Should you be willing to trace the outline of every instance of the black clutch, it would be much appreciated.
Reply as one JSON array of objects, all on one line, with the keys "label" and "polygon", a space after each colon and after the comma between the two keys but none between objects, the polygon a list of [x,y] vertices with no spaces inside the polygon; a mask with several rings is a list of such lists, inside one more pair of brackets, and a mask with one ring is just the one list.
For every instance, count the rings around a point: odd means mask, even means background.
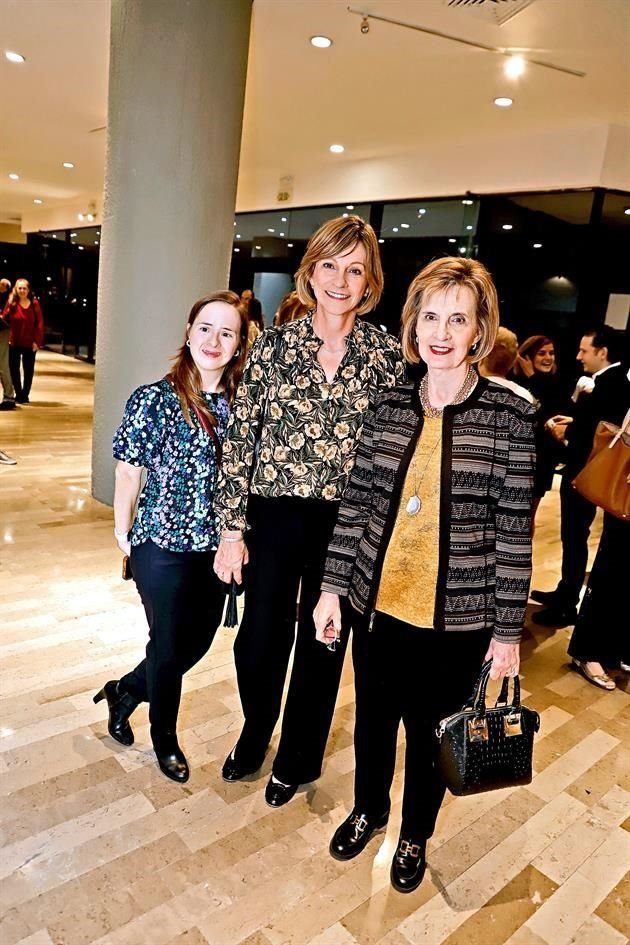
[{"label": "black clutch", "polygon": [[436,731],[439,744],[438,764],[444,781],[453,795],[468,795],[501,788],[529,784],[532,779],[532,757],[534,736],[540,725],[539,713],[520,704],[520,683],[518,675],[514,678],[512,703],[508,705],[509,679],[505,677],[495,707],[486,708],[486,693],[491,665],[490,661],[484,664],[469,700],[460,711],[442,720]]}]

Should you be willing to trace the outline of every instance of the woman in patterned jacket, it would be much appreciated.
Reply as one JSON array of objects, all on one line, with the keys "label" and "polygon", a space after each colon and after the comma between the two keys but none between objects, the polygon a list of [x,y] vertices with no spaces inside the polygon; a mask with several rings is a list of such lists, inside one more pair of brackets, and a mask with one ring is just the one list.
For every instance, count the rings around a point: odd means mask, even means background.
[{"label": "woman in patterned jacket", "polygon": [[[296,640],[290,686],[283,716],[280,742],[265,795],[270,806],[279,807],[291,799],[299,785],[319,778],[339,684],[347,633],[344,626],[336,653],[324,650],[315,642],[312,612],[319,593],[327,546],[332,532],[341,495],[349,477],[370,396],[401,381],[404,369],[399,342],[358,317],[376,307],[384,284],[376,237],[372,228],[356,215],[327,221],[311,238],[296,277],[297,294],[309,310],[305,317],[264,332],[251,351],[228,430],[216,506],[223,530],[214,568],[220,579],[241,581],[243,565],[249,561],[245,584],[245,610],[234,648],[240,698],[245,719],[242,732],[222,771],[225,781],[236,781],[260,769],[279,713],[290,652]],[[300,598],[296,636],[296,605]]]},{"label": "woman in patterned jacket", "polygon": [[341,626],[340,597],[351,605],[356,696],[355,751],[355,808],[334,835],[329,849],[335,859],[349,860],[362,851],[373,833],[387,824],[400,720],[406,731],[405,778],[401,833],[390,871],[393,887],[407,893],[418,887],[424,875],[426,841],[432,834],[445,790],[435,763],[435,728],[440,719],[460,709],[470,693],[484,658],[492,661],[492,678],[518,673],[519,643],[531,573],[531,515],[534,463],[534,409],[524,398],[478,375],[474,366],[492,350],[498,326],[498,300],[490,275],[478,261],[445,257],[430,264],[412,281],[402,315],[402,346],[407,362],[427,365],[422,381],[377,395],[366,418],[349,487],[344,494],[329,551],[315,620],[318,641],[325,643]]},{"label": "woman in patterned jacket", "polygon": [[[114,457],[117,461],[114,503],[115,537],[121,550],[130,557],[132,573],[146,613],[150,630],[145,659],[119,680],[111,680],[94,696],[94,703],[106,699],[109,711],[108,731],[122,745],[133,745],[134,737],[128,718],[140,702],[148,700],[151,737],[160,769],[168,777],[183,784],[189,777],[189,767],[177,739],[176,727],[183,675],[207,653],[222,617],[226,589],[213,574],[212,565],[219,534],[212,503],[230,406],[240,379],[246,354],[248,321],[236,293],[221,290],[194,303],[188,318],[186,337],[169,374],[160,381],[139,387],[131,394],[114,440]],[[140,494],[143,471],[148,473],[144,488]]]}]

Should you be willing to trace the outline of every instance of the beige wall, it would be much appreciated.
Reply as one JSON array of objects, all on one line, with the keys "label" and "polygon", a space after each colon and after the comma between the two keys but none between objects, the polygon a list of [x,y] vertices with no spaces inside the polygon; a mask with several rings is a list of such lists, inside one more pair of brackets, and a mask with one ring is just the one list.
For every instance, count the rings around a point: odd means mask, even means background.
[{"label": "beige wall", "polygon": [[19,224],[14,224],[0,223],[0,242],[25,244],[27,240],[26,234],[22,232],[22,230]]}]

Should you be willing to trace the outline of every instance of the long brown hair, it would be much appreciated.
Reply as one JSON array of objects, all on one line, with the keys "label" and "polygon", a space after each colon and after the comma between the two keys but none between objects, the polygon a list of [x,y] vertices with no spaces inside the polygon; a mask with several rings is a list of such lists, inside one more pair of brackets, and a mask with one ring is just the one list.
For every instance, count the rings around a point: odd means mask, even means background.
[{"label": "long brown hair", "polygon": [[[529,336],[519,347],[518,353],[522,358],[528,357],[532,363],[542,347],[549,345],[553,347],[555,357],[555,344],[548,336],[540,335]],[[518,376],[526,376],[517,360],[514,366],[513,373]],[[554,374],[558,371],[555,361],[551,373]]]},{"label": "long brown hair", "polygon": [[248,320],[237,294],[229,290],[222,290],[203,297],[194,303],[188,316],[187,323],[186,339],[173,360],[173,367],[165,377],[172,385],[179,399],[186,422],[193,427],[192,412],[201,413],[213,427],[218,423],[209,409],[201,392],[202,380],[187,343],[188,334],[201,310],[210,303],[220,301],[232,306],[237,311],[240,320],[239,335],[239,346],[235,355],[223,371],[222,380],[225,394],[230,404],[233,400],[242,374],[247,352]]}]

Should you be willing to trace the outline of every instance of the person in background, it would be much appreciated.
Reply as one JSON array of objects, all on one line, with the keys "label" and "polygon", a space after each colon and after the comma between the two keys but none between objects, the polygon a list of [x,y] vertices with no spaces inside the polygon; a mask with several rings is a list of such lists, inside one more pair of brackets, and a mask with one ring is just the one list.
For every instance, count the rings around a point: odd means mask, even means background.
[{"label": "person in background", "polygon": [[[109,680],[94,697],[94,703],[106,699],[109,711],[108,731],[122,745],[131,745],[135,739],[128,719],[139,703],[148,700],[152,742],[160,769],[168,777],[183,784],[189,777],[189,766],[178,742],[176,729],[183,675],[207,653],[222,618],[227,588],[214,575],[212,567],[218,536],[213,500],[224,437],[230,409],[246,355],[247,319],[234,292],[218,291],[195,302],[187,319],[186,340],[174,360],[173,369],[160,381],[137,388],[130,397],[112,447],[117,464],[114,502],[115,538],[121,550],[130,557],[131,570],[146,612],[150,632],[144,660],[119,680]],[[143,471],[148,477],[141,492]]]},{"label": "person in background", "polygon": [[534,395],[539,406],[537,438],[538,441],[534,515],[542,498],[552,487],[554,474],[557,464],[563,461],[563,446],[553,438],[551,418],[559,414],[566,414],[571,405],[568,386],[558,375],[554,341],[543,335],[535,335],[527,338],[519,348],[517,360],[513,370],[514,377]]},{"label": "person in background", "polygon": [[265,329],[261,303],[254,295],[253,289],[245,289],[241,294],[240,299],[241,303],[245,310],[249,321],[248,347],[251,347],[258,336]]},{"label": "person in background", "polygon": [[474,365],[490,355],[499,323],[497,291],[486,268],[475,260],[447,256],[428,264],[411,283],[402,315],[402,349],[409,365],[427,365],[422,381],[376,394],[366,418],[349,484],[344,493],[328,553],[320,598],[314,616],[318,641],[326,643],[340,632],[342,598],[351,606],[356,699],[355,746],[356,763],[354,808],[332,837],[329,853],[338,860],[351,860],[363,850],[373,833],[388,823],[399,724],[403,721],[406,738],[405,771],[401,832],[391,865],[391,884],[403,894],[417,889],[425,873],[427,840],[432,836],[445,789],[437,764],[436,727],[441,719],[458,710],[470,695],[484,659],[492,661],[491,679],[516,675],[531,569],[531,514],[534,460],[534,407],[521,396],[478,375]]},{"label": "person in background", "polygon": [[44,321],[40,304],[33,294],[28,280],[20,278],[16,282],[2,313],[2,318],[9,326],[9,362],[11,378],[18,403],[29,403],[29,396],[33,380],[36,352],[44,345]]},{"label": "person in background", "polygon": [[[340,500],[354,462],[354,452],[371,396],[403,379],[404,367],[398,342],[359,317],[376,307],[384,286],[378,243],[373,229],[356,215],[329,220],[310,239],[295,280],[300,301],[310,309],[306,317],[263,332],[250,353],[228,431],[216,504],[223,532],[213,567],[221,580],[242,582],[242,567],[247,563],[244,613],[234,646],[239,691],[244,715],[244,727],[222,770],[224,780],[237,781],[261,767],[280,711],[290,654],[295,642],[292,672],[283,715],[280,742],[264,797],[270,806],[279,807],[291,800],[299,785],[319,778],[337,695],[347,637],[346,626],[335,653],[324,650],[315,641],[312,612],[319,593],[326,552]],[[296,631],[297,593],[300,598]]]},{"label": "person in background", "polygon": [[273,321],[274,326],[278,327],[288,322],[296,320],[305,316],[308,312],[308,308],[301,301],[296,291],[292,291],[285,296],[281,301]]},{"label": "person in background", "polygon": [[598,422],[603,419],[620,425],[626,410],[630,383],[621,364],[621,338],[614,329],[604,325],[585,333],[581,340],[577,357],[583,368],[592,377],[593,385],[578,396],[569,413],[555,415],[546,423],[553,436],[561,445],[566,443],[565,464],[560,492],[562,557],[561,579],[555,590],[548,592],[532,590],[531,598],[547,606],[532,616],[534,622],[542,626],[560,627],[576,623],[577,606],[585,575],[588,557],[588,539],[597,508],[581,496],[572,485],[573,480],[588,460]]},{"label": "person in background", "polygon": [[479,365],[479,374],[496,383],[509,389],[514,393],[522,397],[530,404],[535,404],[535,399],[531,392],[525,387],[507,378],[516,363],[518,352],[518,339],[514,332],[500,325],[497,332],[495,343],[492,349]]},{"label": "person in background", "polygon": [[0,382],[3,392],[3,397],[0,403],[0,410],[4,411],[16,409],[15,392],[11,376],[9,364],[9,338],[10,332],[8,322],[1,315],[8,301],[11,291],[11,282],[4,277],[0,282]]}]

